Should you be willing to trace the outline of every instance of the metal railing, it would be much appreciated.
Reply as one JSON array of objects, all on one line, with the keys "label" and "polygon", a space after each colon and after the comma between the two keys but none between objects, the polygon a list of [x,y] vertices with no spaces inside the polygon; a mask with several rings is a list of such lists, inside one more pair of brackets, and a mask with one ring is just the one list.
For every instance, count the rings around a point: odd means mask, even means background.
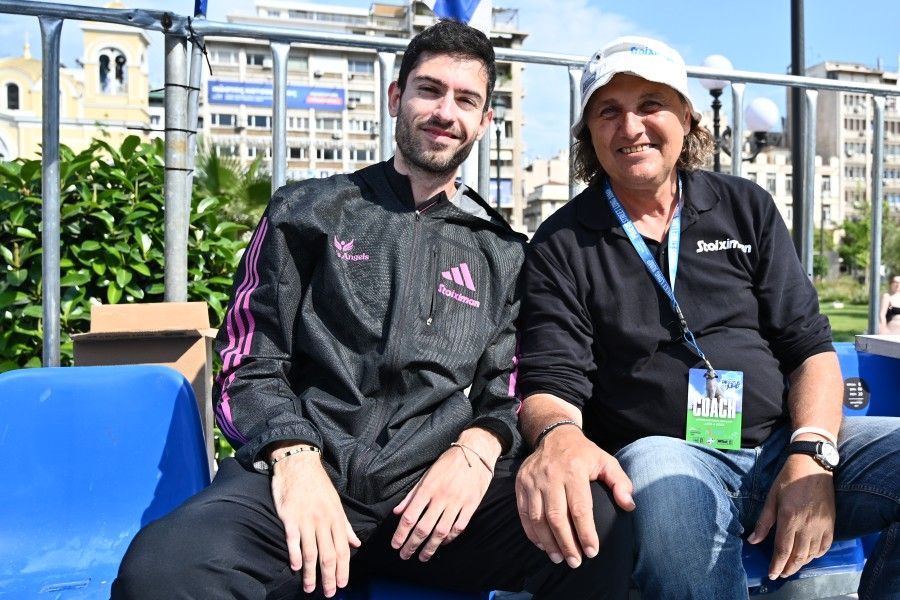
[{"label": "metal railing", "polygon": [[[273,58],[272,189],[286,183],[286,126],[287,54],[292,43],[376,50],[380,71],[380,160],[393,154],[393,122],[388,111],[387,93],[397,53],[404,50],[408,42],[403,39],[209,21],[161,11],[133,9],[111,9],[23,0],[0,0],[0,12],[38,17],[41,26],[43,61],[43,267],[44,366],[60,365],[60,293],[59,94],[59,52],[60,32],[64,19],[120,24],[165,34],[165,300],[182,302],[187,296],[187,238],[199,92],[200,47],[205,36],[217,36],[269,40]],[[817,97],[820,91],[856,92],[874,96],[871,244],[869,262],[869,332],[875,332],[878,324],[881,251],[882,189],[884,145],[884,114],[887,96],[900,96],[900,87],[807,77],[688,66],[688,76],[730,81],[732,92],[732,173],[741,176],[743,131],[742,122],[744,91],[747,83],[775,85],[803,89],[809,116],[804,134],[805,154],[800,258],[808,274],[812,278],[814,183]],[[570,89],[570,121],[574,120],[580,101],[580,71],[588,56],[496,48],[498,60],[557,66],[568,69]],[[485,194],[490,182],[490,147],[492,135],[485,135],[479,144],[477,188]],[[577,190],[574,178],[570,177],[570,197]],[[187,43],[194,45],[188,62]]]}]

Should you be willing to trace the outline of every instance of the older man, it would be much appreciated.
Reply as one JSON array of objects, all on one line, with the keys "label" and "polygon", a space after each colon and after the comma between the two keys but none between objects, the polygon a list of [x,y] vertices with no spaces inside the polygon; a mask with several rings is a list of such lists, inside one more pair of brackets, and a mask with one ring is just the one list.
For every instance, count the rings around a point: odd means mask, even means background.
[{"label": "older man", "polygon": [[711,140],[689,98],[684,60],[668,46],[646,38],[621,38],[598,51],[586,65],[582,81],[581,112],[573,129],[577,171],[589,187],[544,223],[536,234],[527,263],[519,387],[525,398],[519,425],[536,450],[517,475],[519,510],[530,539],[548,551],[575,560],[594,544],[593,524],[586,518],[590,483],[599,480],[610,486],[621,507],[633,506],[637,544],[635,580],[645,598],[742,598],[748,594],[740,546],[775,537],[769,577],[787,577],[828,549],[833,539],[887,530],[867,563],[860,589],[861,598],[900,598],[900,419],[841,419],[842,381],[826,318],[820,314],[815,292],[796,257],[787,230],[770,195],[748,180],[697,170],[710,151]]}]

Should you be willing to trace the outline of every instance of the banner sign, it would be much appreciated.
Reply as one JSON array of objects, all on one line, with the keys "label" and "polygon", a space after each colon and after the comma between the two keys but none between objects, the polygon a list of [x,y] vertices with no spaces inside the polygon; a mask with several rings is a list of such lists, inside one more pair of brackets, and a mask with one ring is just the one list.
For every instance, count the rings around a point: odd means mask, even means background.
[{"label": "banner sign", "polygon": [[[224,104],[237,105],[241,104],[260,107],[272,107],[273,85],[265,83],[210,80],[208,84],[207,100],[208,104]],[[345,90],[341,88],[332,88],[288,85],[286,92],[286,108],[302,109],[307,108],[339,111],[344,109],[346,104]]]}]

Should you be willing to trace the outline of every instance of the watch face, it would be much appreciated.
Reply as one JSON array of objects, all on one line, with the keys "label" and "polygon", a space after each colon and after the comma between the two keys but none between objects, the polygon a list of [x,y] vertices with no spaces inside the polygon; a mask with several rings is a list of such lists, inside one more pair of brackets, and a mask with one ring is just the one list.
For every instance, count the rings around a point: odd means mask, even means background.
[{"label": "watch face", "polygon": [[820,446],[820,456],[832,468],[837,466],[839,461],[839,455],[835,446],[830,443],[823,442]]}]

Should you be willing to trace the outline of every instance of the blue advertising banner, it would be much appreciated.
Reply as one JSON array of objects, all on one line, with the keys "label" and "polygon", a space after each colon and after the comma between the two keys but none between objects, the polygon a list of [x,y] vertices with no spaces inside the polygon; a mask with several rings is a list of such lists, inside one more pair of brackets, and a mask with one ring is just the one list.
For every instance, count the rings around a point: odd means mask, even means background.
[{"label": "blue advertising banner", "polygon": [[[252,106],[267,107],[272,107],[273,85],[266,83],[210,80],[208,84],[207,103],[212,104],[227,104],[236,105],[243,104]],[[334,88],[288,85],[286,93],[286,108],[308,108],[330,110],[344,110],[346,103],[345,90],[341,88]]]}]

